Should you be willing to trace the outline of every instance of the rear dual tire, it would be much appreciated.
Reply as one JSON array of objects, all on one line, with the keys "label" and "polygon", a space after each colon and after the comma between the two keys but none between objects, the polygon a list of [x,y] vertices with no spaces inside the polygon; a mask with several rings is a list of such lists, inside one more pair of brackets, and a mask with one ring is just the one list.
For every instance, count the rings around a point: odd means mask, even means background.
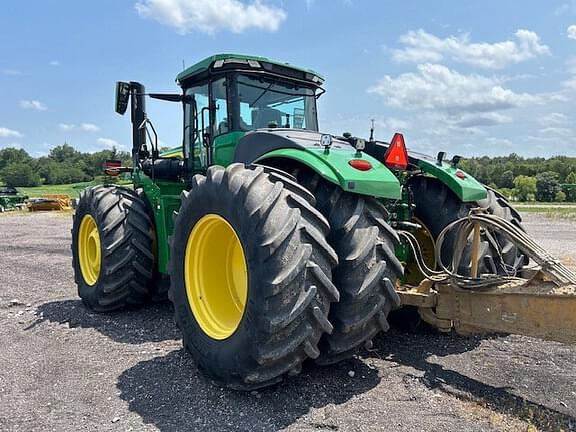
[{"label": "rear dual tire", "polygon": [[318,208],[328,220],[331,226],[331,231],[328,238],[339,258],[339,264],[334,270],[333,280],[340,293],[340,301],[332,307],[329,317],[334,324],[334,332],[324,335],[321,344],[321,354],[316,362],[320,364],[332,364],[350,357],[380,332],[385,332],[389,329],[388,316],[390,312],[400,306],[400,299],[395,290],[398,279],[403,275],[403,267],[395,255],[395,249],[399,242],[398,234],[387,224],[389,214],[383,204],[371,197],[346,192],[337,186],[323,180],[316,174],[304,170],[295,172],[298,181],[310,190],[316,198]]}]

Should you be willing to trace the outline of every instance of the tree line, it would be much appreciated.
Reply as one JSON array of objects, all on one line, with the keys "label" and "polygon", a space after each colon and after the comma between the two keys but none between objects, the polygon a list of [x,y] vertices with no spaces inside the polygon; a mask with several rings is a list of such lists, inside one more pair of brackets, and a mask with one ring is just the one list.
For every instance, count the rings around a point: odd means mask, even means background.
[{"label": "tree line", "polygon": [[[514,153],[507,156],[497,157],[481,157],[465,159],[460,162],[460,167],[481,182],[499,191],[509,198],[524,201],[576,201],[576,158],[563,156],[548,158],[524,158]],[[65,144],[52,148],[47,156],[33,158],[24,149],[8,148],[0,150],[0,181],[10,186],[37,186],[43,184],[65,184],[90,181],[103,175],[103,164],[108,159],[119,159],[126,165],[130,165],[130,153],[113,149],[90,153],[77,151],[71,144]]]},{"label": "tree line", "polygon": [[90,181],[104,175],[103,168],[104,164],[107,159],[121,160],[125,164],[131,165],[130,153],[113,148],[92,153],[78,151],[71,145],[66,143],[51,149],[48,155],[36,158],[31,157],[24,149],[8,148],[0,150],[0,180],[9,187],[66,184]]},{"label": "tree line", "polygon": [[487,156],[462,160],[460,167],[481,182],[499,191],[508,198],[523,201],[559,202],[566,201],[576,202],[576,157],[558,156],[550,158],[525,158],[513,153],[507,156],[487,158]]}]

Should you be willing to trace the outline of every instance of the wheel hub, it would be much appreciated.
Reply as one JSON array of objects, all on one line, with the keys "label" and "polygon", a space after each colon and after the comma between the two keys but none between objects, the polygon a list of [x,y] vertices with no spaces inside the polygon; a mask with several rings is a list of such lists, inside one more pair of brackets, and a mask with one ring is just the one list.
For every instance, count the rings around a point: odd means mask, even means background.
[{"label": "wheel hub", "polygon": [[86,283],[91,286],[95,284],[99,277],[101,266],[101,246],[100,237],[96,222],[92,216],[88,214],[83,217],[80,225],[78,237],[78,253],[82,277]]},{"label": "wheel hub", "polygon": [[210,337],[217,340],[226,339],[236,331],[243,317],[248,293],[248,274],[245,256],[240,240],[233,227],[222,217],[216,214],[208,214],[200,219],[193,228],[188,238],[184,262],[186,293],[189,305],[196,320],[203,331]]}]

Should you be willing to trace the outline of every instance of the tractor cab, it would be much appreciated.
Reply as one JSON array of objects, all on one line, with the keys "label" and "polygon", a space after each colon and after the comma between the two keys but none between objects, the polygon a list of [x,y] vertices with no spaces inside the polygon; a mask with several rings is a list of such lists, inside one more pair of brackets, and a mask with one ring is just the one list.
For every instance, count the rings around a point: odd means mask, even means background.
[{"label": "tractor cab", "polygon": [[318,131],[316,100],[322,93],[323,78],[315,72],[275,62],[262,57],[252,57],[233,54],[222,54],[209,57],[178,74],[177,81],[183,90],[184,108],[183,148],[186,153],[184,158],[191,161],[191,172],[204,172],[209,165],[216,164],[225,166],[232,162],[236,145],[239,139],[248,132],[260,129],[285,128]]}]

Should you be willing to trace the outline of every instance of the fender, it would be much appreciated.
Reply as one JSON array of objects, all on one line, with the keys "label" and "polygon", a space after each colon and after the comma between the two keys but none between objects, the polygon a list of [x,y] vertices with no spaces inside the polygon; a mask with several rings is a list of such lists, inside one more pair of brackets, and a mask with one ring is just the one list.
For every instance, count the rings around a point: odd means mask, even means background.
[{"label": "fender", "polygon": [[419,159],[418,165],[422,171],[437,178],[456,194],[462,202],[475,202],[487,198],[487,189],[479,182],[469,174],[451,164],[444,162],[440,165],[425,159]]},{"label": "fender", "polygon": [[[264,164],[272,159],[277,163],[278,159],[285,159],[295,161],[308,167],[325,179],[337,185],[342,189],[346,191],[380,198],[397,200],[401,198],[401,187],[398,179],[387,167],[369,155],[359,152],[345,139],[331,136],[332,144],[327,150],[320,144],[322,134],[314,131],[278,128],[264,130],[258,130],[246,133],[238,142],[235,150],[234,161],[248,164],[253,163],[259,163]],[[355,159],[359,159],[369,162],[372,168],[366,171],[362,171],[352,167],[349,162]]]},{"label": "fender", "polygon": [[[400,183],[394,174],[382,164],[367,154],[356,157],[356,151],[331,150],[327,153],[322,149],[303,149],[286,148],[271,151],[258,158],[253,162],[266,164],[266,160],[283,158],[296,161],[309,167],[326,180],[337,185],[342,189],[346,191],[386,199],[401,199]],[[360,171],[352,167],[347,163],[353,159],[360,159],[369,162],[373,167],[368,171]]]}]

